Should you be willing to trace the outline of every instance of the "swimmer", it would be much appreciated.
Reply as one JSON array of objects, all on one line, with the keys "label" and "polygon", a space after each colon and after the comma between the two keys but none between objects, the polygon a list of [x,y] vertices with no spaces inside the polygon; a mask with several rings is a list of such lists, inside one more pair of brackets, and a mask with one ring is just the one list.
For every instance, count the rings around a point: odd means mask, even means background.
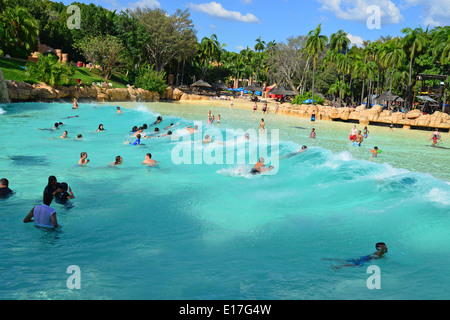
[{"label": "swimmer", "polygon": [[189,134],[196,133],[194,132],[198,131],[198,125],[195,125],[193,128],[192,125],[187,127],[184,129],[188,130]]},{"label": "swimmer", "polygon": [[53,208],[50,207],[51,203],[53,199],[53,195],[44,193],[43,198],[43,205],[38,205],[32,208],[23,221],[25,223],[34,222],[35,225],[39,227],[52,228],[56,228],[59,226],[57,221],[56,212]]},{"label": "swimmer", "polygon": [[141,136],[142,135],[138,134],[136,136],[137,140],[136,138],[135,142],[132,143],[128,141],[126,142],[125,143],[125,144],[136,145],[140,145]]},{"label": "swimmer", "polygon": [[307,146],[305,145],[304,144],[298,152],[299,153],[303,152],[307,150]]},{"label": "swimmer", "polygon": [[356,135],[354,144],[353,145],[357,146],[361,146],[362,143],[364,139],[362,135],[360,130],[359,130],[357,135]]},{"label": "swimmer", "polygon": [[104,131],[105,130],[103,126],[103,124],[100,124],[97,130],[97,132]]},{"label": "swimmer", "polygon": [[315,128],[312,128],[312,130],[310,134],[310,138],[311,138],[315,139],[316,137],[316,135]]},{"label": "swimmer", "polygon": [[82,134],[78,134],[77,137],[78,140],[81,140],[83,138]]},{"label": "swimmer", "polygon": [[56,124],[55,122],[53,128],[48,129],[44,129],[38,128],[38,130],[41,130],[54,131],[59,129],[59,123],[56,122]]},{"label": "swimmer", "polygon": [[68,134],[68,132],[66,131],[64,131],[62,136],[59,138],[64,139],[66,139]]},{"label": "swimmer", "polygon": [[265,161],[263,157],[260,157],[258,161],[250,172],[250,173],[254,175],[269,171],[273,169],[275,168],[272,166],[268,167],[264,164],[264,160]]},{"label": "swimmer", "polygon": [[6,178],[2,178],[1,180],[0,178],[0,198],[6,198],[13,194],[13,192],[9,187],[9,182]]},{"label": "swimmer", "polygon": [[66,204],[67,200],[74,199],[75,197],[71,189],[68,185],[68,184],[64,182],[60,184],[60,187],[62,191],[56,194],[55,197],[55,202],[59,203],[60,204]]},{"label": "swimmer", "polygon": [[221,121],[220,115],[218,115],[217,122],[217,124],[220,124],[220,119]]},{"label": "swimmer", "polygon": [[265,131],[265,123],[263,117],[260,122],[259,131],[260,133],[264,133]]},{"label": "swimmer", "polygon": [[354,143],[356,138],[357,133],[357,129],[355,124],[351,131],[349,138],[349,140],[353,141]]},{"label": "swimmer", "polygon": [[203,144],[205,144],[213,142],[211,136],[209,135],[205,135],[205,137],[203,141]]},{"label": "swimmer", "polygon": [[73,101],[73,105],[72,109],[78,109],[78,103],[76,98],[75,97]]},{"label": "swimmer", "polygon": [[135,133],[134,131],[133,136],[136,136],[138,134],[142,134],[144,129],[142,128],[144,127],[139,127],[139,128]]},{"label": "swimmer", "polygon": [[112,167],[113,166],[121,165],[123,161],[123,158],[120,156],[116,156],[115,160],[116,161],[112,163]]},{"label": "swimmer", "polygon": [[138,131],[138,127],[137,126],[133,126],[132,130],[130,131],[133,133],[137,132]]},{"label": "swimmer", "polygon": [[80,159],[78,163],[80,165],[85,165],[91,161],[86,157],[88,156],[86,152],[82,152],[80,155]]},{"label": "swimmer", "polygon": [[57,178],[54,176],[50,176],[48,179],[48,183],[43,192],[45,194],[47,193],[52,195],[53,196],[57,193],[61,192],[62,190],[60,187],[60,183],[57,182]]},{"label": "swimmer", "polygon": [[153,166],[157,164],[157,161],[153,160],[152,157],[151,153],[147,153],[143,162],[141,163],[149,166]]},{"label": "swimmer", "polygon": [[381,149],[380,151],[376,145],[371,151],[372,155],[372,158],[377,157],[378,153],[381,153]]},{"label": "swimmer", "polygon": [[372,254],[354,259],[329,259],[325,258],[322,260],[333,260],[340,261],[342,265],[335,265],[331,267],[336,270],[345,267],[350,267],[361,266],[365,264],[366,262],[382,258],[387,251],[388,253],[388,249],[385,243],[381,242],[380,242],[376,244],[376,249],[377,251]]},{"label": "swimmer", "polygon": [[364,128],[364,129],[363,133],[365,134],[363,134],[364,138],[368,138],[369,131],[366,125]]},{"label": "swimmer", "polygon": [[120,106],[117,106],[117,114],[121,114],[122,112]]},{"label": "swimmer", "polygon": [[434,129],[436,130],[432,133],[430,140],[429,138],[429,141],[433,140],[432,146],[436,145],[439,139],[442,142],[441,136],[439,132],[438,133],[438,129]]},{"label": "swimmer", "polygon": [[152,125],[155,125],[161,122],[162,121],[162,117],[160,116],[158,116],[157,119]]},{"label": "swimmer", "polygon": [[174,125],[172,122],[170,125],[164,128],[164,130],[168,130],[172,128]]},{"label": "swimmer", "polygon": [[316,114],[315,110],[314,110],[311,116],[311,122],[314,123],[315,123],[316,115]]}]

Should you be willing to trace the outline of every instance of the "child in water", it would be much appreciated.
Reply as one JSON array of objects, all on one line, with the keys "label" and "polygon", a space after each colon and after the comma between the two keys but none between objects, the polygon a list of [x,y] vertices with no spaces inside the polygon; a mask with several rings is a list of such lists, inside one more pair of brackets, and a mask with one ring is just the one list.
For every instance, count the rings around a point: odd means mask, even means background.
[{"label": "child in water", "polygon": [[376,252],[372,254],[366,256],[362,256],[358,258],[354,259],[329,259],[325,258],[322,260],[334,260],[339,261],[343,264],[339,265],[335,265],[331,267],[334,269],[339,269],[345,267],[350,267],[361,266],[365,264],[366,262],[382,258],[384,254],[388,252],[388,249],[385,243],[381,242],[380,242],[376,244]]}]

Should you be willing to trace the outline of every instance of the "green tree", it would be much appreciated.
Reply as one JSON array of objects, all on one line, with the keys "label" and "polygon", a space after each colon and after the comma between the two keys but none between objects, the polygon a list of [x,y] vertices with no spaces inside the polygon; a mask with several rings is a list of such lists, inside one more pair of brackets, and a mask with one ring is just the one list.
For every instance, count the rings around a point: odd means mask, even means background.
[{"label": "green tree", "polygon": [[28,56],[36,44],[39,31],[39,26],[38,22],[25,8],[17,6],[7,6],[2,13],[0,17],[2,28],[2,41],[0,44],[5,52],[14,55],[18,55],[24,57]]},{"label": "green tree", "polygon": [[306,44],[306,50],[307,54],[313,57],[313,69],[312,92],[312,96],[314,96],[314,89],[315,79],[316,65],[318,56],[321,51],[325,50],[328,41],[328,37],[320,34],[321,32],[321,24],[319,24],[315,30],[311,30],[308,34],[308,38]]},{"label": "green tree", "polygon": [[109,79],[117,69],[123,66],[124,58],[124,46],[118,38],[110,35],[103,36],[89,37],[80,41],[74,45],[83,55],[88,62],[96,65],[100,65],[105,79]]},{"label": "green tree", "polygon": [[166,83],[166,75],[164,71],[157,72],[159,71],[154,70],[154,66],[146,64],[138,69],[134,84],[136,88],[141,88],[148,91],[157,92],[161,95],[164,93],[167,86]]}]

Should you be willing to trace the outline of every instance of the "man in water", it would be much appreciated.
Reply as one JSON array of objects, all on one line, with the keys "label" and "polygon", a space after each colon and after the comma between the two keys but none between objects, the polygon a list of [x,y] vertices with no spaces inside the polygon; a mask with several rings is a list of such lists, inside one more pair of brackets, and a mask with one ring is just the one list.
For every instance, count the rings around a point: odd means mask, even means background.
[{"label": "man in water", "polygon": [[78,103],[76,98],[74,98],[73,103],[73,108],[71,109],[78,109]]},{"label": "man in water", "polygon": [[57,182],[57,178],[54,176],[50,176],[48,179],[48,184],[45,188],[44,190],[44,194],[46,194],[47,193],[52,195],[53,196],[57,193],[61,192],[63,190],[60,188],[60,184]]},{"label": "man in water", "polygon": [[9,190],[9,182],[6,178],[2,178],[1,180],[0,178],[0,198],[6,198],[13,194],[13,192],[10,188]]},{"label": "man in water", "polygon": [[117,114],[121,114],[122,112],[120,106],[117,106]]},{"label": "man in water", "polygon": [[256,163],[254,167],[251,171],[250,173],[254,175],[269,171],[275,168],[272,166],[268,167],[264,164],[264,160],[265,161],[263,157],[260,157],[258,162]]},{"label": "man in water", "polygon": [[75,197],[71,189],[68,185],[68,184],[64,182],[60,184],[60,187],[62,191],[56,194],[55,197],[55,201],[60,204],[66,204],[68,199],[74,199]]},{"label": "man in water", "polygon": [[361,135],[361,130],[359,130],[357,135],[356,136],[355,140],[354,145],[361,146],[362,143],[364,139],[362,133]]},{"label": "man in water", "polygon": [[40,227],[51,228],[56,228],[59,226],[57,221],[56,212],[53,208],[50,207],[51,203],[53,199],[53,195],[48,193],[44,193],[43,198],[43,205],[38,205],[32,208],[23,221],[25,223],[34,222],[36,226]]},{"label": "man in water", "polygon": [[191,134],[195,133],[198,129],[198,125],[195,125],[192,129],[192,125],[187,127],[184,129],[188,130],[189,134]]},{"label": "man in water", "polygon": [[144,160],[142,164],[148,165],[149,166],[153,166],[157,164],[157,161],[153,160],[152,157],[151,153],[147,153]]},{"label": "man in water", "polygon": [[66,139],[68,135],[68,132],[66,131],[64,131],[62,136],[59,138],[64,139]]},{"label": "man in water", "polygon": [[384,254],[388,252],[388,249],[385,243],[381,242],[380,242],[376,244],[376,252],[372,254],[366,256],[362,256],[358,258],[354,259],[345,259],[347,260],[339,259],[322,259],[325,260],[335,260],[340,261],[343,263],[340,265],[336,265],[331,267],[334,269],[339,269],[345,267],[350,267],[361,266],[365,264],[367,262],[372,260],[376,260],[381,258],[385,255]]}]

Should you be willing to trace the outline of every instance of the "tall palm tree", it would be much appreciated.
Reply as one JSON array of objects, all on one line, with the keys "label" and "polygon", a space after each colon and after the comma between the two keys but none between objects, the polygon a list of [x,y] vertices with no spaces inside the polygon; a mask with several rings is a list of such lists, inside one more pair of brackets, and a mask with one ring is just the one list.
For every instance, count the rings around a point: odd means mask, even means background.
[{"label": "tall palm tree", "polygon": [[261,39],[261,36],[259,36],[259,38],[255,40],[256,42],[255,46],[254,48],[257,53],[257,67],[256,80],[258,80],[260,66],[261,58],[261,52],[265,50],[266,46],[266,42]]},{"label": "tall palm tree", "polygon": [[450,26],[443,27],[437,27],[434,31],[432,35],[434,40],[432,40],[434,49],[433,50],[433,55],[438,58],[440,63],[443,64],[450,63]]},{"label": "tall palm tree", "polygon": [[340,53],[346,54],[351,44],[351,40],[348,38],[348,34],[341,29],[337,32],[332,34],[330,38],[330,49],[336,51]]},{"label": "tall palm tree", "polygon": [[[403,63],[406,59],[406,54],[403,48],[402,42],[401,42],[400,38],[394,38],[384,44],[381,53],[381,62],[387,67],[391,69],[390,84],[390,93],[392,93],[393,78],[395,70],[401,67]],[[389,95],[389,106],[391,103],[391,95]]]},{"label": "tall palm tree", "polygon": [[325,50],[326,46],[328,42],[328,37],[321,34],[321,24],[319,24],[315,30],[311,30],[307,36],[307,40],[305,48],[306,52],[309,56],[313,57],[313,70],[312,93],[312,100],[314,104],[314,96],[315,76],[316,66],[318,55],[321,51]]},{"label": "tall palm tree", "polygon": [[222,48],[226,45],[220,45],[216,34],[212,34],[210,38],[204,37],[199,45],[199,51],[198,56],[202,65],[202,80],[206,75],[207,69],[209,68],[210,62],[214,60],[216,61],[220,60],[220,56],[222,52]]},{"label": "tall palm tree", "polygon": [[425,48],[428,42],[428,29],[423,30],[422,26],[414,29],[410,28],[405,28],[400,31],[406,36],[403,39],[404,50],[409,53],[410,63],[409,71],[408,92],[408,104],[411,105],[411,99],[412,77],[412,72],[413,64],[414,60],[418,54]]}]

